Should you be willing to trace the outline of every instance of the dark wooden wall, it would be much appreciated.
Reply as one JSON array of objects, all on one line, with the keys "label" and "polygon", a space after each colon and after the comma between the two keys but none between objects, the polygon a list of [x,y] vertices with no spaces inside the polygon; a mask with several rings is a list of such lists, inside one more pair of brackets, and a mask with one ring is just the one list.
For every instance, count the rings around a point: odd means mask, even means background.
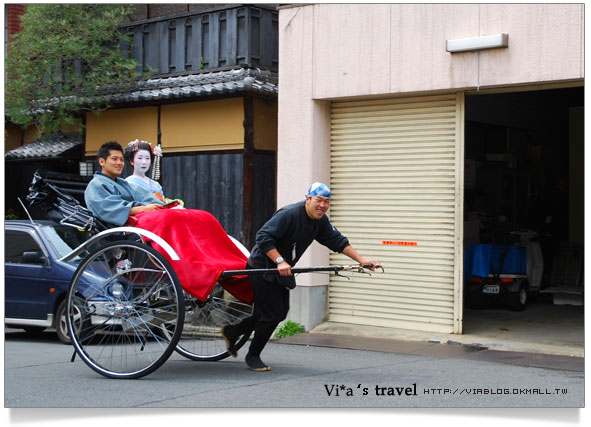
[{"label": "dark wooden wall", "polygon": [[252,232],[250,238],[244,235],[245,224],[243,217],[243,152],[237,153],[200,153],[177,155],[167,155],[162,158],[162,183],[165,196],[169,198],[181,198],[187,208],[206,210],[216,217],[227,233],[241,241],[250,249],[257,230],[271,217],[275,210],[276,157],[274,153],[255,153],[255,164],[253,218]]},{"label": "dark wooden wall", "polygon": [[177,73],[198,72],[202,70],[211,70],[233,68],[244,66],[278,69],[278,13],[274,8],[238,5],[207,12],[192,12],[174,16],[150,19],[126,24],[123,28],[132,40],[131,56],[138,61],[142,70],[155,69],[158,76]]},{"label": "dark wooden wall", "polygon": [[162,183],[165,196],[169,198],[181,198],[187,208],[206,210],[216,217],[227,232],[234,237],[239,238],[242,225],[241,219],[242,213],[242,152],[238,153],[212,153],[214,154],[200,153],[172,156],[166,156],[162,158]]},{"label": "dark wooden wall", "polygon": [[253,231],[252,239],[253,243],[255,234],[273,214],[276,209],[276,154],[273,152],[255,152],[254,183],[254,198]]}]

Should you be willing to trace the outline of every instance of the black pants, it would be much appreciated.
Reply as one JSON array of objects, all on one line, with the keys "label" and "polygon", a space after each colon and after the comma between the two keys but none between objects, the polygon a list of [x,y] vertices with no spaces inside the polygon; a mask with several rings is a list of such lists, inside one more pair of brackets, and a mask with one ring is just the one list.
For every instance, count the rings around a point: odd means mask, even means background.
[{"label": "black pants", "polygon": [[276,281],[271,282],[261,277],[251,276],[250,279],[254,293],[254,308],[252,316],[244,319],[238,324],[225,327],[226,333],[232,336],[237,337],[241,335],[255,333],[250,345],[248,354],[252,356],[259,356],[274,331],[280,322],[285,319],[289,310],[289,290]]}]

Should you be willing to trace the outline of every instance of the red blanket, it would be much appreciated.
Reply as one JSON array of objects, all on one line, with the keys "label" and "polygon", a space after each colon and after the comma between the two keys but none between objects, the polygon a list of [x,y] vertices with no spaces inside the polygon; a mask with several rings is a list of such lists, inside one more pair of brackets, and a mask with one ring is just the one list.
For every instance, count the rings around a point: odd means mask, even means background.
[{"label": "red blanket", "polygon": [[[230,239],[215,217],[205,211],[190,209],[164,209],[162,210],[138,213],[136,226],[150,231],[164,239],[179,255],[181,261],[172,261],[164,250],[153,241],[153,246],[170,262],[178,277],[184,290],[193,296],[203,301],[209,295],[224,270],[241,270],[246,268],[247,257],[242,253]],[[253,293],[250,282],[247,276],[220,280],[220,284],[229,292],[240,300],[250,304],[253,300]]]}]

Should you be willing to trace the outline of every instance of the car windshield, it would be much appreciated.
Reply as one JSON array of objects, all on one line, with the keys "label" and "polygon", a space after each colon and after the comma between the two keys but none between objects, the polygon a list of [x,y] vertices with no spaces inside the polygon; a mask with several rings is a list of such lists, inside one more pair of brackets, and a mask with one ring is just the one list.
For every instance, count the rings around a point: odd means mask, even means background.
[{"label": "car windshield", "polygon": [[[42,226],[42,231],[59,258],[63,257],[70,253],[74,249],[86,241],[90,238],[89,232],[83,231],[67,226]],[[73,261],[80,261],[80,257],[76,257]]]}]

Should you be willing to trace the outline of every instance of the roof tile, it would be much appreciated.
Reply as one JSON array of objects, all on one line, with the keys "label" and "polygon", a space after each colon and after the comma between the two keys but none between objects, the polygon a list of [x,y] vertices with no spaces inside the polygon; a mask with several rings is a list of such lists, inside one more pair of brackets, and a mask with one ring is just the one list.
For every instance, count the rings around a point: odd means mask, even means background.
[{"label": "roof tile", "polygon": [[85,144],[81,133],[73,133],[63,134],[59,133],[52,135],[47,135],[39,139],[11,150],[5,154],[5,160],[36,160],[57,159],[68,151],[73,149],[80,145]]}]

